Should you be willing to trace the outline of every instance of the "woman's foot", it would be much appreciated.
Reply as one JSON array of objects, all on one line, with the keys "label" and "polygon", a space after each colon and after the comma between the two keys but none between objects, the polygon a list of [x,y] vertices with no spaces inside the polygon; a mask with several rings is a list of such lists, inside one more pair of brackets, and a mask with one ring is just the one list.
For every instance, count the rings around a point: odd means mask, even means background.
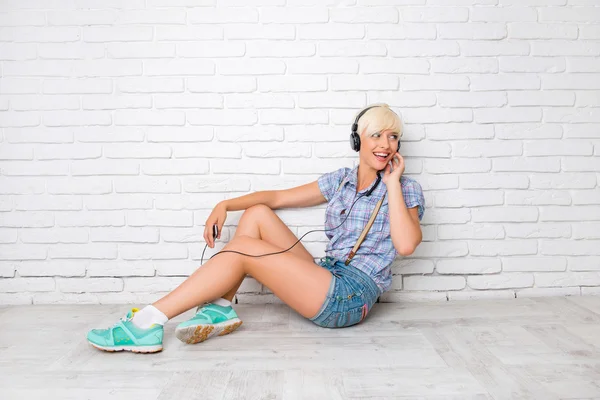
[{"label": "woman's foot", "polygon": [[112,352],[119,351],[129,351],[139,353],[153,353],[162,351],[163,348],[162,343],[164,330],[162,325],[155,324],[146,329],[139,328],[131,322],[135,313],[139,311],[137,308],[133,308],[128,314],[120,319],[114,326],[107,329],[94,329],[87,333],[87,341],[93,346],[101,350]]},{"label": "woman's foot", "polygon": [[201,307],[198,307],[195,316],[188,320],[179,324],[176,329],[176,337],[184,343],[193,344],[201,342],[215,335],[223,336],[232,332],[238,328],[242,323],[238,316],[231,306],[222,306],[212,303],[208,303]]}]

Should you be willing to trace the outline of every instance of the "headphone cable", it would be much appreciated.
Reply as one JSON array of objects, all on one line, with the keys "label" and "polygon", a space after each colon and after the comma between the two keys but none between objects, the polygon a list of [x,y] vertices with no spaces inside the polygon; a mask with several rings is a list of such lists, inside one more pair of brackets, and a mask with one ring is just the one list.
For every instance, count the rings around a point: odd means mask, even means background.
[{"label": "headphone cable", "polygon": [[[301,239],[309,233],[319,231],[324,231],[322,232],[333,230],[338,228],[343,225],[349,216],[352,209],[358,200],[365,196],[367,194],[363,194],[356,199],[352,205],[346,216],[345,220],[341,224],[334,228],[322,230],[312,230],[306,233],[299,239],[289,248],[285,250],[277,252],[272,253],[268,253],[260,255],[251,255],[236,251],[232,250],[226,250],[220,251],[209,258],[209,261],[213,257],[217,255],[222,253],[229,252],[240,254],[252,257],[260,257],[284,253],[294,247],[297,243],[301,241]],[[203,259],[205,251],[207,247],[208,243],[206,244],[201,257],[201,266],[203,263]]]}]

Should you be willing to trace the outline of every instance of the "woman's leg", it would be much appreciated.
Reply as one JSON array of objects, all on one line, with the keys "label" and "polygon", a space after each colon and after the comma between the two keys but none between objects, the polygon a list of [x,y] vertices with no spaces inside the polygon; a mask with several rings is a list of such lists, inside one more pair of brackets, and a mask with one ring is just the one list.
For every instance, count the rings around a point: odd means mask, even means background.
[{"label": "woman's leg", "polygon": [[[260,204],[248,208],[243,214],[238,224],[234,237],[243,236],[247,236],[265,241],[283,249],[286,249],[293,245],[298,239],[293,233],[276,214],[272,209],[265,205]],[[308,261],[313,261],[313,257],[305,248],[300,241],[289,252],[299,257]],[[222,296],[225,299],[232,301],[244,279],[243,277],[228,293]]]},{"label": "woman's leg", "polygon": [[[304,317],[311,318],[317,314],[326,298],[332,277],[330,272],[316,264],[312,259],[308,260],[288,251],[280,254],[258,257],[251,257],[235,253],[218,254],[209,260],[173,291],[153,304],[170,319],[198,305],[222,296],[240,282],[247,273],[266,286],[280,299]],[[253,255],[277,252],[283,249],[265,241],[246,236],[238,236],[228,243],[223,250],[231,250]]]}]

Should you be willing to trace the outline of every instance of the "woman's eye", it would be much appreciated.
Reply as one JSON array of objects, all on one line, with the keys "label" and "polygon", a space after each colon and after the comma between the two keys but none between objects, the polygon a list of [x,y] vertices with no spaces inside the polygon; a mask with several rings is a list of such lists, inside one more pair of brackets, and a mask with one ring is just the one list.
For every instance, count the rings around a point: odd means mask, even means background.
[{"label": "woman's eye", "polygon": [[[391,135],[389,136],[394,140],[398,140],[399,136],[396,134]],[[372,137],[379,137],[381,134],[378,132],[372,134]]]}]

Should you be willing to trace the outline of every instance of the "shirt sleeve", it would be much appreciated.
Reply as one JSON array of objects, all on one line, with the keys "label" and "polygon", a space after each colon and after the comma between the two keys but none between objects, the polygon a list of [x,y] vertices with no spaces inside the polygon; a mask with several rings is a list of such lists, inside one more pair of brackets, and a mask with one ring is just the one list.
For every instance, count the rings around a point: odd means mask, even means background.
[{"label": "shirt sleeve", "polygon": [[418,212],[419,222],[423,218],[425,206],[425,201],[421,185],[416,181],[412,179],[408,179],[406,180],[402,180],[401,185],[402,190],[405,203],[408,208],[418,207]]},{"label": "shirt sleeve", "polygon": [[340,168],[338,170],[324,174],[318,178],[318,185],[321,192],[328,202],[330,201],[334,194],[336,192],[346,173],[347,168]]}]

